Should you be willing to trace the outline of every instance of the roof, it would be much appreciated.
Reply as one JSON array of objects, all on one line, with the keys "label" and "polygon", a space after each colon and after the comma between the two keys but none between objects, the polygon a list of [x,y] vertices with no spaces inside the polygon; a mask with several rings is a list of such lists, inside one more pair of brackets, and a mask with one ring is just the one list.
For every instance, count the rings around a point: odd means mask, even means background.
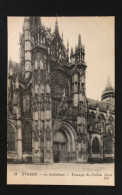
[{"label": "roof", "polygon": [[108,104],[108,103],[96,100],[89,98],[87,98],[88,102],[88,105],[92,107],[96,108],[97,104],[99,105],[99,108],[105,111],[107,110],[108,105],[109,105],[109,109],[113,112],[114,112],[115,106],[112,104]]}]

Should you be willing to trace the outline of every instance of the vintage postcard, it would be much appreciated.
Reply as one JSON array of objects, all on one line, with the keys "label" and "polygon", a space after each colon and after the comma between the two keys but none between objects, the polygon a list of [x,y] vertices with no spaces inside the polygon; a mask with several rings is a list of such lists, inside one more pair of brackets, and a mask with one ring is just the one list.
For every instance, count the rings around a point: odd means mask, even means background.
[{"label": "vintage postcard", "polygon": [[41,17],[28,16],[24,17],[7,17],[8,31],[8,48],[7,107],[7,184],[69,185],[88,185],[111,186],[115,186],[115,172],[114,168],[115,152],[115,88],[114,84],[115,80],[114,76],[115,58],[115,17]]}]

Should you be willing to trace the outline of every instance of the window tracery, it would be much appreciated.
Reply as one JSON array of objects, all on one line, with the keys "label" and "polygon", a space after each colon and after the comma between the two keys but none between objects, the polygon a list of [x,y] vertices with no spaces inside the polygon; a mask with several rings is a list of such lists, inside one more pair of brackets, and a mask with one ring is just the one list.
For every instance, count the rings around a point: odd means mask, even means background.
[{"label": "window tracery", "polygon": [[63,94],[65,88],[65,92],[66,96],[69,96],[69,86],[70,88],[68,78],[62,73],[58,72],[60,71],[56,71],[52,73],[51,76],[50,80],[51,88],[52,97],[59,97],[61,98]]}]

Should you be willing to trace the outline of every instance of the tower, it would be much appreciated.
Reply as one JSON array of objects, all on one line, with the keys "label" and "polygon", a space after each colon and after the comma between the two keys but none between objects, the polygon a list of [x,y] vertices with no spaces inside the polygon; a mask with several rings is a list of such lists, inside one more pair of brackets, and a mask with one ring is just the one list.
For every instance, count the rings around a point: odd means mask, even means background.
[{"label": "tower", "polygon": [[114,105],[115,103],[115,92],[111,84],[110,79],[108,76],[107,81],[107,82],[105,90],[102,92],[101,101],[109,103]]},{"label": "tower", "polygon": [[32,56],[32,102],[33,122],[33,127],[32,146],[32,150],[33,154],[32,159],[33,162],[53,162],[52,139],[52,123],[51,102],[51,98],[49,80],[50,69],[49,67],[47,51],[47,47],[45,43],[45,30],[41,23],[40,19],[37,17],[33,19],[32,20],[32,40],[33,40],[31,52]]},{"label": "tower", "polygon": [[84,57],[85,55],[85,50],[81,42],[81,35],[79,35],[78,38],[78,46],[76,46],[75,51],[75,53],[73,53],[73,50],[72,50],[70,58],[71,59],[72,77],[72,92],[73,106],[74,112],[76,119],[76,123],[77,139],[77,161],[80,162],[87,162],[87,105],[86,100],[85,83],[86,65]]}]

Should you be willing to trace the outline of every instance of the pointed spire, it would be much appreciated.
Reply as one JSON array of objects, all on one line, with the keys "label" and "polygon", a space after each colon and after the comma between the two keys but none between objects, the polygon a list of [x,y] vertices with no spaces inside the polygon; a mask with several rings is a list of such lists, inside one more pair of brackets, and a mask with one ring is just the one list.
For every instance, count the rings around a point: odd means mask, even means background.
[{"label": "pointed spire", "polygon": [[81,35],[79,33],[78,38],[78,47],[81,48]]},{"label": "pointed spire", "polygon": [[73,54],[73,48],[71,46],[71,49],[70,58]]},{"label": "pointed spire", "polygon": [[107,82],[107,87],[111,87],[110,77],[108,75]]},{"label": "pointed spire", "polygon": [[56,16],[55,28],[55,33],[58,33],[59,32],[58,25],[57,17]]},{"label": "pointed spire", "polygon": [[105,90],[109,90],[112,89],[113,91],[113,88],[111,84],[110,77],[108,76],[107,80],[107,84]]},{"label": "pointed spire", "polygon": [[83,52],[85,52],[85,47],[83,43],[82,49],[83,47]]}]

